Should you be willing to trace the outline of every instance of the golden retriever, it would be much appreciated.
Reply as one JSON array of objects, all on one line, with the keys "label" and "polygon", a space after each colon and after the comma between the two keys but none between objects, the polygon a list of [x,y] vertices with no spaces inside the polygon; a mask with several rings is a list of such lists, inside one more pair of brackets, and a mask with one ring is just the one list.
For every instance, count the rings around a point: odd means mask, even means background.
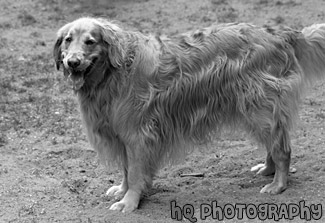
[{"label": "golden retriever", "polygon": [[259,27],[246,23],[217,24],[210,27],[168,38],[128,31],[104,19],[85,17],[64,25],[58,32],[57,41],[54,47],[54,56],[58,70],[62,64],[64,74],[68,77],[79,100],[82,117],[90,143],[97,151],[101,159],[106,163],[116,162],[120,164],[124,177],[121,184],[112,187],[107,191],[107,195],[124,196],[121,200],[113,204],[110,209],[128,212],[135,210],[138,206],[141,195],[152,183],[153,176],[161,166],[178,158],[191,151],[195,144],[209,141],[212,135],[219,134],[223,127],[241,128],[249,133],[260,143],[266,147],[267,153],[265,164],[253,168],[261,175],[275,174],[273,181],[262,188],[261,193],[279,194],[286,189],[290,163],[291,149],[289,134],[298,112],[298,103],[303,87],[313,80],[324,76],[325,64],[325,24],[314,25],[299,31],[283,28]]}]

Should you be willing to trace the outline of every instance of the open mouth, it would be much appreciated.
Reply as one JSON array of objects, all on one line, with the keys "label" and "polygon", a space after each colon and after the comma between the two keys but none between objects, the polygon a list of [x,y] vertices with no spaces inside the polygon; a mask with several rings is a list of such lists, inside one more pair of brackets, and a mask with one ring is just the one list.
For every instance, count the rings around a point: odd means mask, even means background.
[{"label": "open mouth", "polygon": [[83,70],[73,69],[66,69],[64,70],[64,74],[67,78],[68,79],[68,83],[72,86],[73,90],[76,91],[80,90],[84,84],[88,74],[91,72],[97,59],[94,59],[87,68]]},{"label": "open mouth", "polygon": [[73,90],[77,91],[78,90],[83,86],[85,81],[84,80],[84,72],[80,71],[72,71],[74,72],[69,72],[69,74],[67,78],[68,78],[68,83],[72,86]]}]

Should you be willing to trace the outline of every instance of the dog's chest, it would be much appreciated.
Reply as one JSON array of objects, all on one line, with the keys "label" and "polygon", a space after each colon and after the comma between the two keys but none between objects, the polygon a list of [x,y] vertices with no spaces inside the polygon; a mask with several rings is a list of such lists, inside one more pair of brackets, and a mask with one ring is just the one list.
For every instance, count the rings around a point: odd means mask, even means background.
[{"label": "dog's chest", "polygon": [[98,140],[113,140],[116,136],[115,131],[113,131],[112,126],[110,121],[111,119],[111,110],[109,105],[106,101],[100,100],[84,100],[82,101],[79,99],[81,115],[84,127],[85,127],[88,138],[91,144],[94,146],[96,145]]}]

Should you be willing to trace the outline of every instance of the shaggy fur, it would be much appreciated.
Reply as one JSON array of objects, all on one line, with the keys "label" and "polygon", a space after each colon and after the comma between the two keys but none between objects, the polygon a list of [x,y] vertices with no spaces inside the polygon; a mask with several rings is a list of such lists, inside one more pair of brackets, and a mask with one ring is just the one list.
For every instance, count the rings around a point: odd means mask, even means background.
[{"label": "shaggy fur", "polygon": [[223,127],[242,128],[252,135],[257,141],[266,147],[267,155],[265,164],[255,168],[259,174],[266,175],[275,174],[273,182],[265,186],[260,192],[276,194],[286,189],[290,162],[291,149],[289,132],[297,115],[299,98],[303,88],[313,80],[323,77],[325,68],[325,24],[314,25],[299,31],[283,28],[258,27],[248,24],[222,24],[169,38],[164,38],[123,30],[116,25],[103,19],[89,18],[81,18],[62,27],[58,32],[58,38],[54,48],[54,55],[58,69],[63,64],[64,75],[68,76],[78,97],[83,121],[91,144],[98,151],[100,158],[108,164],[114,161],[120,164],[124,174],[124,179],[120,185],[114,186],[107,191],[107,195],[124,196],[121,200],[112,205],[110,209],[130,212],[137,208],[142,192],[152,184],[152,179],[156,172],[164,163],[172,161],[189,152],[195,144],[209,141],[210,136],[219,133]]}]

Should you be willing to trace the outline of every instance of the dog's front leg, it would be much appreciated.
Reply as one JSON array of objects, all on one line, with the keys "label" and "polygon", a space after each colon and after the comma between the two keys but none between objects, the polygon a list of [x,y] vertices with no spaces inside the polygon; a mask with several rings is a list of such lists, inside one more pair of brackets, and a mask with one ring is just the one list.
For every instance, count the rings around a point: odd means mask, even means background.
[{"label": "dog's front leg", "polygon": [[[106,195],[108,196],[112,196],[116,198],[119,197],[124,196],[128,189],[128,185],[127,178],[128,174],[127,171],[127,166],[124,166],[123,169],[124,169],[123,174],[123,179],[120,185],[117,185],[113,186],[107,190]],[[125,163],[124,165],[126,165]]]},{"label": "dog's front leg", "polygon": [[110,208],[110,210],[116,210],[124,212],[124,213],[128,213],[134,211],[138,207],[141,195],[146,188],[151,185],[152,179],[152,172],[150,166],[150,160],[147,156],[146,150],[142,147],[138,145],[133,147],[128,147],[127,153],[128,163],[127,175],[126,177],[128,188],[124,196],[120,201],[113,204]]}]

